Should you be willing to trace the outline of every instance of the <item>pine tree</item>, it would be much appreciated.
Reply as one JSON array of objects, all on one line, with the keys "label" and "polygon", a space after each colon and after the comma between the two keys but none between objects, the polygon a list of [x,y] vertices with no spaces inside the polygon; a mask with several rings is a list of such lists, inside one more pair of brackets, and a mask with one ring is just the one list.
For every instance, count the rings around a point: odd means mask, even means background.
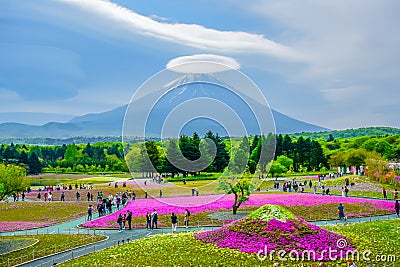
[{"label": "pine tree", "polygon": [[29,157],[28,159],[29,173],[32,174],[36,175],[42,172],[42,166],[35,152],[33,152]]}]

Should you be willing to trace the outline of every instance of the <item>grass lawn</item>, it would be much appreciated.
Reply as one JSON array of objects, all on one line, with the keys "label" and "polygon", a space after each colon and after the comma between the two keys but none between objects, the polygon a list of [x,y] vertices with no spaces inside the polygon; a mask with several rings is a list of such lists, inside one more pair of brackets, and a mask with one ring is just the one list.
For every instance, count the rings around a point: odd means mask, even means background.
[{"label": "grass lawn", "polygon": [[[154,236],[137,240],[125,245],[109,249],[76,259],[72,261],[61,264],[61,266],[171,266],[263,266],[272,266],[273,262],[278,262],[278,260],[271,262],[268,258],[265,262],[260,262],[255,255],[237,251],[233,249],[216,247],[216,245],[201,242],[195,238],[193,233],[181,233],[177,234],[167,234]],[[392,220],[390,221],[384,221],[345,225],[341,225],[327,228],[343,235],[349,239],[358,251],[362,253],[365,249],[369,249],[373,252],[369,257],[374,260],[377,255],[397,255],[400,248],[400,237],[399,233],[400,225],[400,220]],[[290,267],[301,266],[300,262],[287,261],[281,262],[279,266],[286,266]],[[338,261],[326,263],[326,266],[347,266],[344,261],[336,260]],[[357,266],[367,266],[368,262],[357,262]],[[307,262],[305,266],[311,266],[311,262]]]},{"label": "grass lawn", "polygon": [[0,255],[0,266],[7,266],[8,259],[10,259],[10,266],[22,263],[30,260],[48,255],[58,252],[105,239],[106,238],[102,236],[90,235],[72,235],[52,234],[50,235],[36,235],[20,236],[0,237],[0,241],[5,242],[16,242],[29,239],[30,240],[39,241],[34,245],[18,251],[12,252],[6,254]]},{"label": "grass lawn", "polygon": [[[399,266],[400,256],[399,252],[400,250],[400,219],[393,220],[372,222],[334,226],[330,226],[324,227],[327,229],[347,237],[356,247],[360,254],[368,249],[373,253],[369,256],[373,261],[376,256],[385,256],[387,257],[392,255],[396,256],[396,263],[386,262],[387,266]],[[364,266],[364,265],[356,265],[359,266]],[[384,266],[383,264],[378,266]]]},{"label": "grass lawn", "polygon": [[40,223],[53,223],[67,221],[77,218],[86,214],[87,210],[88,202],[16,202],[8,203],[0,202],[0,232],[2,226],[6,224],[6,222],[18,222],[22,229],[27,229],[22,226],[22,222],[27,222],[38,223],[41,227]]}]

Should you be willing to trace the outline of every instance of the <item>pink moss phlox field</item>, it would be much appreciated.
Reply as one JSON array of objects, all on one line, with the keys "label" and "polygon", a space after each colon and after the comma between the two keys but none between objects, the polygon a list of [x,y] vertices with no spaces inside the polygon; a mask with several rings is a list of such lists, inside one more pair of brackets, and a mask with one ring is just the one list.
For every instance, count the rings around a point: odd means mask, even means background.
[{"label": "pink moss phlox field", "polygon": [[[352,251],[354,247],[345,239],[340,235],[307,223],[301,220],[300,222],[288,221],[284,222],[273,219],[267,223],[260,221],[253,221],[253,227],[263,229],[261,233],[250,233],[240,232],[241,228],[241,221],[235,222],[231,224],[215,230],[207,231],[195,234],[196,238],[204,242],[217,245],[218,247],[236,249],[242,252],[251,253],[258,253],[261,249],[265,254],[265,249],[269,252],[283,250],[288,253],[294,250],[301,256],[303,251],[313,251],[316,255],[311,255],[311,259],[329,261],[329,255],[325,251],[336,250],[331,255],[339,258],[346,254],[346,251]],[[313,232],[301,233],[296,227],[302,225],[302,228],[307,227]],[[346,247],[338,247],[338,239],[346,240]],[[278,232],[283,234],[279,236],[275,235]],[[308,257],[308,253],[303,256]],[[237,231],[231,230],[236,228]]]},{"label": "pink moss phlox field", "polygon": [[0,222],[0,232],[15,231],[29,229],[43,227],[49,226],[54,224],[55,223],[39,222]]},{"label": "pink moss phlox field", "polygon": [[[188,197],[180,197],[160,199],[140,199],[131,201],[122,209],[114,213],[89,222],[84,223],[83,226],[87,227],[102,228],[117,228],[116,221],[120,213],[126,214],[130,209],[135,217],[144,217],[147,212],[152,212],[155,208],[159,214],[169,214],[173,212],[179,214],[184,214],[186,207],[192,213],[199,213],[207,211],[230,210],[233,202],[233,195],[212,195],[208,196]],[[389,201],[374,200],[357,198],[347,198],[339,196],[326,196],[310,194],[292,193],[294,194],[253,194],[248,201],[243,203],[242,207],[249,206],[259,207],[268,204],[274,204],[288,206],[309,206],[336,203],[343,203],[344,205],[348,203],[371,203],[376,205],[377,209],[387,210],[394,213],[394,204]]]}]

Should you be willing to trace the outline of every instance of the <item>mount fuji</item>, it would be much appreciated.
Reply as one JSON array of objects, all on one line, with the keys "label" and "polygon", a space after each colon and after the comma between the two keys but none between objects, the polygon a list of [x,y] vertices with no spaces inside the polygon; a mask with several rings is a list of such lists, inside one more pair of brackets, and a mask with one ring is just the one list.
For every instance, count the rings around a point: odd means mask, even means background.
[{"label": "mount fuji", "polygon": [[[262,102],[250,97],[244,98],[231,90],[229,86],[210,74],[199,74],[195,75],[184,75],[170,83],[141,97],[127,105],[121,106],[109,111],[95,114],[88,114],[76,117],[65,123],[50,122],[40,126],[17,123],[0,123],[0,137],[7,138],[27,138],[32,137],[55,138],[65,138],[79,136],[121,136],[125,117],[125,130],[129,127],[129,131],[125,131],[123,135],[136,136],[143,136],[143,129],[135,126],[137,121],[146,121],[145,133],[149,137],[159,137],[168,115],[175,111],[174,121],[184,121],[189,112],[193,113],[205,111],[209,114],[215,114],[219,119],[200,117],[189,121],[183,125],[172,125],[178,128],[179,133],[190,135],[196,132],[201,135],[210,130],[222,136],[239,136],[241,132],[231,120],[225,110],[215,106],[191,101],[200,99],[208,100],[212,103],[223,103],[235,113],[242,123],[248,135],[271,132],[271,129],[260,129],[259,120],[271,120],[275,122],[276,133],[289,133],[326,131],[328,129],[292,118],[262,104]],[[174,109],[186,104],[186,109],[179,111]],[[254,113],[267,115],[256,119]],[[146,109],[150,102],[153,106],[149,112]]]}]

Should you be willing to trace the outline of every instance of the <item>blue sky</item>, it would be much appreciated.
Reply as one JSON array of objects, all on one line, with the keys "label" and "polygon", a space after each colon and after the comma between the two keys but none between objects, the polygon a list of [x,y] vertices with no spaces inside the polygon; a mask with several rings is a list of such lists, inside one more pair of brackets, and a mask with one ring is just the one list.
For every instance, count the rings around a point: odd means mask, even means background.
[{"label": "blue sky", "polygon": [[[389,126],[400,127],[398,116],[400,109],[397,98],[399,90],[400,56],[398,49],[400,45],[400,18],[396,13],[400,6],[400,2],[394,0],[382,1],[286,1],[259,0],[249,1],[223,0],[186,1],[182,0],[116,1],[111,2],[98,0],[16,1],[0,0],[0,114],[1,123],[15,116],[16,121],[21,119],[14,112],[60,113],[59,121],[73,116],[105,111],[127,103],[136,89],[150,76],[163,69],[171,59],[198,54],[214,54],[234,58],[241,66],[241,70],[257,83],[273,108],[292,117],[333,129],[372,126]],[[51,120],[58,119],[52,114]]]}]

